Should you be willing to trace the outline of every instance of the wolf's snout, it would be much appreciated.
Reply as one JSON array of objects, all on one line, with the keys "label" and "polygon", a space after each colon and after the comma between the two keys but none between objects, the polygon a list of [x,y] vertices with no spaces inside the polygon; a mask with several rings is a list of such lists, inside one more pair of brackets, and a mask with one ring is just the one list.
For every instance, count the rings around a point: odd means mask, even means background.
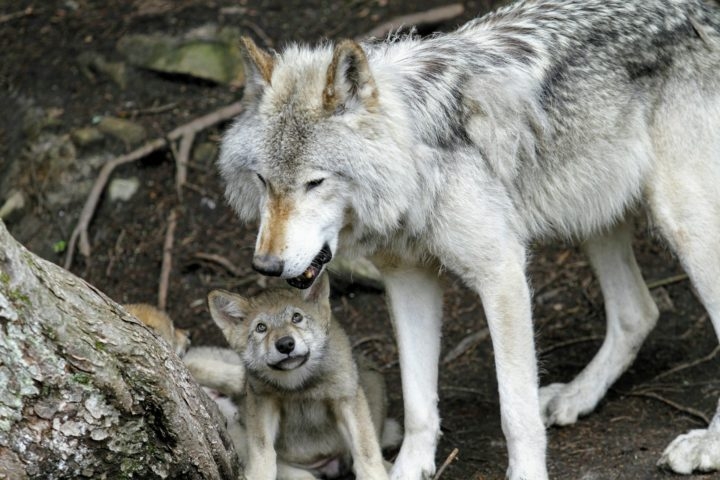
[{"label": "wolf's snout", "polygon": [[279,352],[283,354],[287,354],[291,353],[294,349],[295,345],[294,339],[290,336],[285,336],[277,340],[275,344],[276,348]]},{"label": "wolf's snout", "polygon": [[253,269],[262,274],[268,276],[279,276],[282,274],[284,267],[284,262],[279,257],[272,255],[256,255],[253,259],[252,265]]}]

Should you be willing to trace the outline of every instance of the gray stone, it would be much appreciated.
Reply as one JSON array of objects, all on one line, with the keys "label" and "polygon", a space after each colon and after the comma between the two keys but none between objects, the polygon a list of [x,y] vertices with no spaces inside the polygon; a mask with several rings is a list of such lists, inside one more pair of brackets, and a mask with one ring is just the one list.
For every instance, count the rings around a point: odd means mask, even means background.
[{"label": "gray stone", "polygon": [[94,127],[83,127],[73,130],[71,133],[71,138],[76,145],[80,147],[86,147],[99,142],[104,139],[104,135],[98,128]]},{"label": "gray stone", "polygon": [[128,201],[138,191],[140,181],[135,177],[125,179],[119,178],[112,180],[108,188],[109,197],[111,201]]},{"label": "gray stone", "polygon": [[211,29],[201,33],[181,38],[159,35],[128,35],[120,39],[116,48],[126,57],[128,62],[134,66],[165,73],[186,75],[223,84],[241,84],[244,80],[241,55],[239,44],[229,42],[219,35],[214,36]]},{"label": "gray stone", "polygon": [[143,126],[128,120],[115,117],[103,117],[96,127],[103,133],[109,135],[123,142],[128,145],[135,145],[141,143],[146,137],[146,131]]}]

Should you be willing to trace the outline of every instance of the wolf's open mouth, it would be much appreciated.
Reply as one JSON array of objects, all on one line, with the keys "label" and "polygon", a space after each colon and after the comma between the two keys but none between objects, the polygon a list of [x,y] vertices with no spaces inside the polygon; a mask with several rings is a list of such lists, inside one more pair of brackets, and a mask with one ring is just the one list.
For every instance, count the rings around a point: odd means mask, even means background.
[{"label": "wolf's open mouth", "polygon": [[309,352],[308,354],[286,358],[274,364],[269,365],[272,369],[277,370],[289,371],[298,368],[306,363],[309,357]]},{"label": "wolf's open mouth", "polygon": [[326,243],[318,254],[312,261],[310,265],[301,275],[287,280],[288,284],[295,288],[302,289],[306,289],[311,286],[321,272],[324,265],[332,259],[332,253],[328,245]]}]

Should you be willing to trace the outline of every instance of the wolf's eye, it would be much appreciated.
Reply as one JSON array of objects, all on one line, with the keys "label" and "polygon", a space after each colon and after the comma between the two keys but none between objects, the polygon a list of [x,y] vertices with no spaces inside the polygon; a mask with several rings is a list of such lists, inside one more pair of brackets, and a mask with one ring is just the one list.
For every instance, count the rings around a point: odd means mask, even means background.
[{"label": "wolf's eye", "polygon": [[292,318],[292,322],[296,324],[301,322],[303,320],[303,316],[299,313],[297,312],[293,314]]},{"label": "wolf's eye", "polygon": [[264,186],[266,186],[266,182],[264,178],[258,173],[256,174],[258,178]]},{"label": "wolf's eye", "polygon": [[259,333],[263,333],[267,331],[267,326],[263,323],[258,323],[256,326],[255,330]]},{"label": "wolf's eye", "polygon": [[315,188],[324,182],[324,178],[320,178],[322,179],[318,179],[310,181],[306,183],[306,187],[307,191],[309,191]]}]

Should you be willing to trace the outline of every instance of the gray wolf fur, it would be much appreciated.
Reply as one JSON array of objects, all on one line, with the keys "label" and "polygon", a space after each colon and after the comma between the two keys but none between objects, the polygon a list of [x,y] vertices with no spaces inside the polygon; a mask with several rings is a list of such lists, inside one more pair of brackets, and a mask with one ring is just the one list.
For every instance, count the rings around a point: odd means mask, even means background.
[{"label": "gray wolf fur", "polygon": [[[629,214],[642,208],[683,264],[720,336],[720,249],[716,248],[720,230],[720,15],[716,6],[697,0],[527,0],[472,21],[454,32],[425,39],[410,36],[360,44],[348,40],[316,46],[290,45],[282,53],[264,52],[247,39],[248,77],[245,109],[224,137],[218,166],[227,184],[225,195],[242,220],[260,222],[253,264],[258,271],[288,279],[294,286],[307,287],[336,251],[369,256],[383,272],[398,343],[405,409],[405,437],[390,478],[413,480],[432,476],[439,425],[436,390],[442,301],[437,272],[451,270],[480,295],[490,328],[496,361],[503,431],[507,441],[510,479],[547,479],[545,424],[566,424],[591,411],[632,360],[659,316],[632,254]],[[595,358],[572,382],[538,389],[537,373],[526,262],[530,243],[555,237],[580,240],[598,276],[606,301],[607,337]],[[662,462],[678,472],[720,468],[720,411],[711,427],[680,437],[665,451]]]},{"label": "gray wolf fur", "polygon": [[236,405],[219,398],[218,405],[229,420],[229,431],[246,463],[246,477],[253,480],[309,480],[317,477],[332,478],[342,475],[351,464],[358,479],[373,480],[388,478],[380,448],[399,444],[399,425],[386,418],[385,384],[382,375],[365,363],[356,364],[347,336],[331,314],[329,299],[329,283],[326,275],[302,295],[298,290],[283,289],[269,290],[249,299],[224,291],[212,291],[208,299],[211,315],[236,353],[220,349],[190,350],[184,360],[199,383],[230,396]]}]

